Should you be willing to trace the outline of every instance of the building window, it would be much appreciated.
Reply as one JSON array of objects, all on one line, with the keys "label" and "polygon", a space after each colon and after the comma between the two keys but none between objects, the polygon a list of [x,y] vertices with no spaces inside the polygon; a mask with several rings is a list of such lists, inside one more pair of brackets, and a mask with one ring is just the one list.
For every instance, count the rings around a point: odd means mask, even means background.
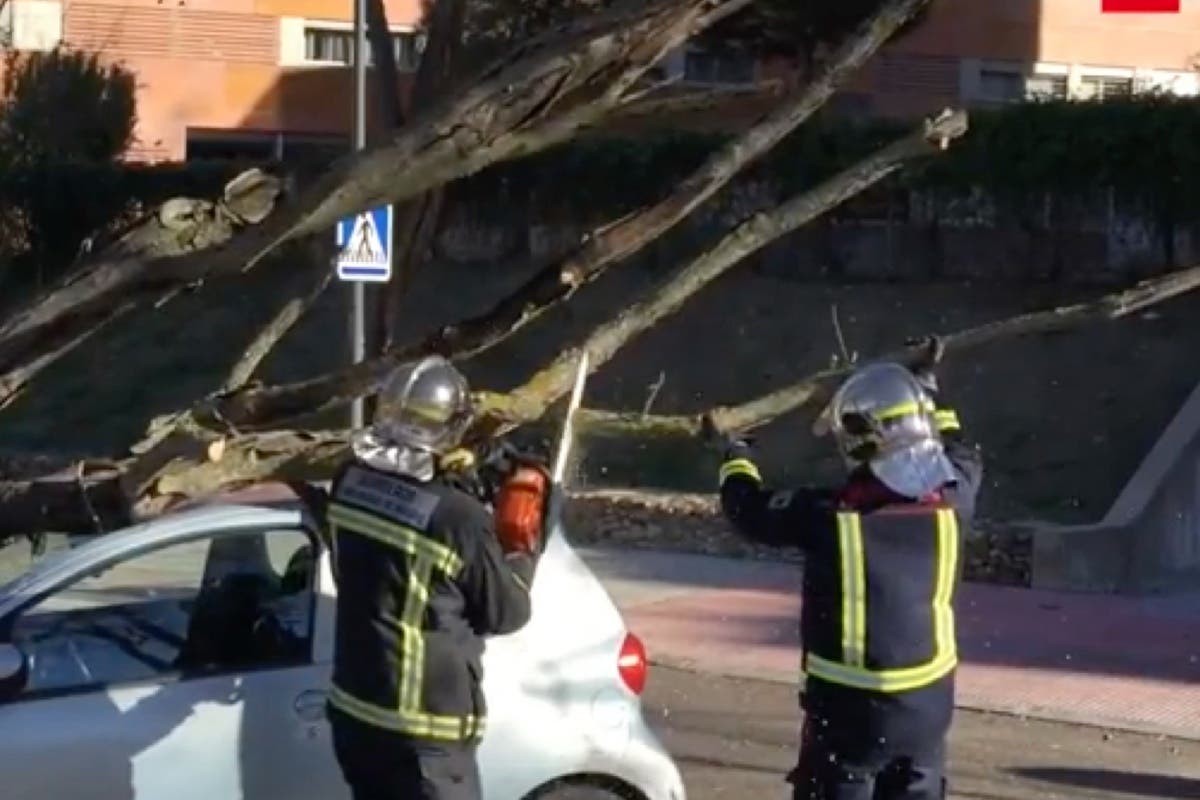
[{"label": "building window", "polygon": [[[306,26],[304,31],[305,49],[305,58],[307,62],[349,65],[353,63],[353,31],[348,29]],[[394,56],[399,70],[412,71],[416,69],[423,42],[415,32],[393,32],[391,36]],[[367,66],[373,65],[373,53],[368,43],[367,54]]]},{"label": "building window", "polygon": [[1024,76],[1014,71],[982,69],[979,76],[979,91],[982,99],[991,102],[1003,103],[1010,102],[1018,102],[1024,98]]},{"label": "building window", "polygon": [[1068,95],[1067,75],[1041,74],[1029,74],[1017,69],[1006,69],[984,68],[979,71],[979,87],[977,101],[986,105],[998,105],[1033,100],[1057,100],[1066,99]]},{"label": "building window", "polygon": [[267,162],[276,159],[278,145],[274,134],[260,131],[214,130],[189,129],[186,131],[185,160],[225,160],[259,162]]},{"label": "building window", "polygon": [[683,81],[691,83],[716,84],[749,84],[754,82],[756,61],[751,53],[737,51],[729,51],[715,52],[696,49],[686,52],[683,67]]},{"label": "building window", "polygon": [[1128,97],[1132,94],[1133,82],[1132,77],[1115,77],[1085,76],[1080,79],[1078,90],[1078,98],[1084,100],[1105,100]]},{"label": "building window", "polygon": [[326,165],[349,149],[349,138],[338,134],[306,134],[278,132],[189,128],[186,134],[186,160],[230,160],[260,162],[280,161],[289,164],[301,164]]},{"label": "building window", "polygon": [[1025,84],[1025,93],[1026,99],[1037,100],[1065,100],[1068,96],[1068,83],[1066,75],[1035,75],[1027,78]]}]

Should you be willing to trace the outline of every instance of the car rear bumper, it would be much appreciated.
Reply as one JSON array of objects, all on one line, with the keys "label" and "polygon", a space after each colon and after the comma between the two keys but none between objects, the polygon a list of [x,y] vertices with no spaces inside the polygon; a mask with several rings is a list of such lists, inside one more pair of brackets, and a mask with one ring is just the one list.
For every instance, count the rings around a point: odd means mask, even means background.
[{"label": "car rear bumper", "polygon": [[629,738],[621,759],[621,777],[645,795],[648,800],[686,800],[686,794],[681,775],[674,761],[659,739],[649,727],[639,713],[632,719],[628,729]]}]

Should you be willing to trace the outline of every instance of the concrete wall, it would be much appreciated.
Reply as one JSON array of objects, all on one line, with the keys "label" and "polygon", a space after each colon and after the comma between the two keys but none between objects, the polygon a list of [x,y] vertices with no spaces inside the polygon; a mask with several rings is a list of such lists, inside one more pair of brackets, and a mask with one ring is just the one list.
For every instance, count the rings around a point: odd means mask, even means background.
[{"label": "concrete wall", "polygon": [[1102,521],[1095,525],[1071,526],[1033,526],[1034,555],[1032,581],[1035,588],[1132,593],[1151,593],[1190,589],[1200,585],[1200,385],[1165,430]]},{"label": "concrete wall", "polygon": [[[750,260],[758,274],[787,279],[879,280],[892,281],[962,280],[1060,281],[1070,283],[1125,283],[1200,261],[1200,226],[1180,223],[1171,232],[1173,248],[1167,248],[1166,233],[1151,217],[1106,192],[1082,201],[1045,197],[1024,211],[1027,220],[1019,220],[978,192],[971,196],[937,196],[900,189],[872,191],[755,254]],[[457,203],[438,242],[439,260],[457,264],[492,264],[515,258],[542,258],[576,242],[591,226],[574,221],[540,219],[554,212],[514,203],[513,209],[474,209]],[[759,209],[773,207],[783,200],[777,188],[753,181],[737,184],[715,202],[700,210],[639,259],[669,267],[679,266],[741,219]],[[1167,264],[1168,249],[1173,249],[1174,264]]]}]

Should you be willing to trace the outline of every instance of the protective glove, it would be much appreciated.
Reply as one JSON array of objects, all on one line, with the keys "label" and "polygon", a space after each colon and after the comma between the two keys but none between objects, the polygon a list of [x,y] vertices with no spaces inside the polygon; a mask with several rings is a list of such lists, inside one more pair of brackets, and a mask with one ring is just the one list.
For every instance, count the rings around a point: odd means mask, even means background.
[{"label": "protective glove", "polygon": [[750,433],[725,431],[721,429],[711,415],[705,414],[701,421],[701,435],[707,445],[722,454],[723,460],[727,461],[737,458],[749,458],[754,440]]},{"label": "protective glove", "polygon": [[476,467],[477,460],[476,456],[469,448],[461,447],[450,451],[441,457],[439,465],[443,471],[459,473],[467,473]]},{"label": "protective glove", "polygon": [[727,434],[722,441],[723,460],[727,462],[736,459],[750,459],[752,456],[754,440],[749,436],[744,434],[743,435]]}]

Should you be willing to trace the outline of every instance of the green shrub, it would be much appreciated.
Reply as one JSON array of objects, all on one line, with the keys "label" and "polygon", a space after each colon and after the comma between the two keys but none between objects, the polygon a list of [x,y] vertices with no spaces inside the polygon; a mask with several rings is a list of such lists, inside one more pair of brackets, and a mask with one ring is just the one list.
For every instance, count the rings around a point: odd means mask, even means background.
[{"label": "green shrub", "polygon": [[[1029,206],[1029,199],[1049,193],[1080,197],[1111,188],[1123,204],[1140,205],[1160,218],[1183,219],[1200,209],[1200,194],[1187,189],[1200,181],[1200,99],[1149,95],[1101,102],[1039,102],[971,112],[970,132],[945,153],[914,164],[896,180],[907,187],[950,193],[983,190],[1001,206],[1016,210]],[[712,134],[674,133],[628,138],[595,136],[527,159],[498,166],[460,183],[455,191],[480,218],[509,218],[514,214],[546,220],[602,221],[659,198],[726,139]],[[769,181],[780,198],[800,192],[910,129],[912,124],[893,121],[851,121],[821,114],[739,175],[738,181]]]},{"label": "green shrub", "polygon": [[5,59],[5,76],[0,111],[0,165],[9,168],[19,168],[52,162],[110,162],[123,155],[133,141],[136,118],[136,82],[134,74],[120,65],[102,63],[97,55],[60,48],[50,52],[25,54],[10,52]]}]

